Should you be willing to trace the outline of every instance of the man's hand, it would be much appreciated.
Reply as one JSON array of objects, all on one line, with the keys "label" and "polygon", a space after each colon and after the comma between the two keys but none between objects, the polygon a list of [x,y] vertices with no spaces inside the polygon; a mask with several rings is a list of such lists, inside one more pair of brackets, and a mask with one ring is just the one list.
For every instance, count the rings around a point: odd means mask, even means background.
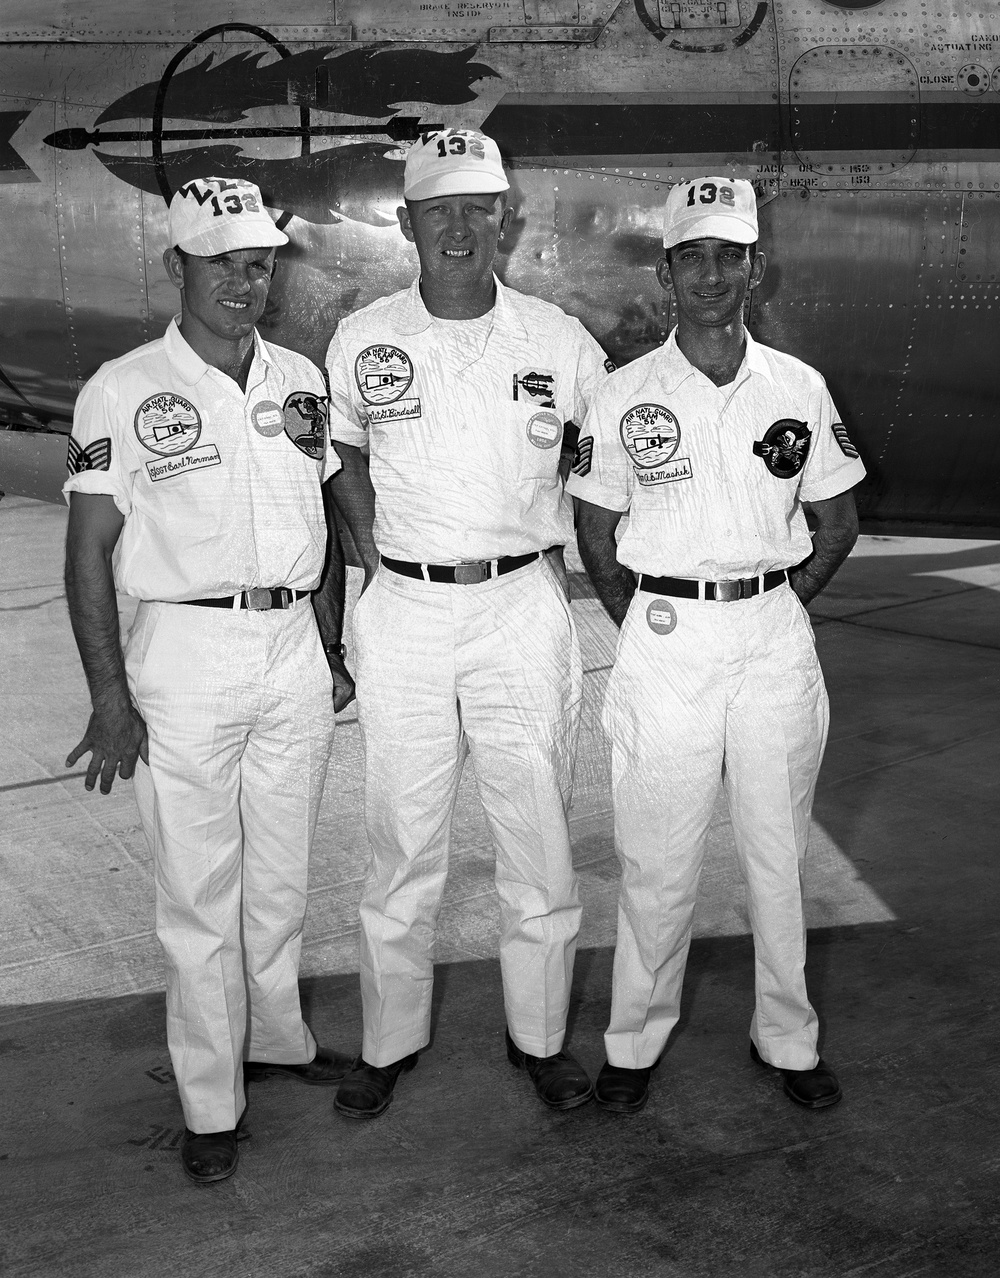
[{"label": "man's hand", "polygon": [[334,653],[327,652],[327,657],[334,685],[333,703],[335,712],[340,712],[355,699],[355,683],[343,660]]},{"label": "man's hand", "polygon": [[130,702],[113,710],[95,709],[90,718],[84,738],[67,757],[66,766],[71,767],[89,750],[91,755],[84,784],[86,790],[93,791],[99,773],[101,777],[100,792],[105,795],[110,793],[116,772],[125,781],[134,775],[137,758],[148,764],[147,726],[136,708]]}]

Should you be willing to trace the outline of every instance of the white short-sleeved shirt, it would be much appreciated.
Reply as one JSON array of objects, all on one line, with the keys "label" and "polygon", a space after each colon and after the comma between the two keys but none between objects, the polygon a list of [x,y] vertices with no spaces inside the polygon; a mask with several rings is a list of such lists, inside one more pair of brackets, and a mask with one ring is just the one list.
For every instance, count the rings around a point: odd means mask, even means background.
[{"label": "white short-sleeved shirt", "polygon": [[254,586],[314,589],[321,575],[326,551],[326,527],[320,484],[341,467],[335,451],[328,446],[326,387],[320,370],[305,357],[255,336],[255,351],[245,394],[232,378],[204,362],[180,334],[175,317],[163,337],[103,365],[85,386],[77,401],[67,463],[70,475],[62,491],[111,495],[125,520],[113,555],[117,589],[138,599],[171,602],[232,595]]},{"label": "white short-sleeved shirt", "polygon": [[812,544],[801,502],[828,499],[849,490],[863,478],[866,470],[847,434],[821,375],[799,360],[747,338],[746,356],[733,383],[721,388],[689,363],[677,346],[675,329],[665,344],[614,373],[600,389],[588,415],[566,491],[604,509],[629,512],[629,521],[618,547],[618,559],[636,573],[713,580],[747,577],[799,564],[811,553]]},{"label": "white short-sleeved shirt", "polygon": [[371,474],[376,497],[375,542],[384,555],[414,562],[449,564],[521,554],[568,542],[573,536],[572,511],[557,470],[565,422],[580,424],[610,365],[604,353],[580,322],[554,305],[497,284],[495,307],[486,316],[466,321],[439,320],[426,311],[416,280],[410,288],[377,301],[342,320],[328,348],[331,438],[356,446],[369,445]]}]

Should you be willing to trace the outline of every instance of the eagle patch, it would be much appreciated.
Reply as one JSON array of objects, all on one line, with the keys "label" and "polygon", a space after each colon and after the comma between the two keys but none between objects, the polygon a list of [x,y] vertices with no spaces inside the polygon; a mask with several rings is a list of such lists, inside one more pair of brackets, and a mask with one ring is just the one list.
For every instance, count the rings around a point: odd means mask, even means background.
[{"label": "eagle patch", "polygon": [[762,458],[769,472],[777,478],[784,479],[792,478],[801,471],[807,458],[811,435],[806,423],[790,419],[781,419],[768,428],[762,440],[753,442],[753,454]]}]

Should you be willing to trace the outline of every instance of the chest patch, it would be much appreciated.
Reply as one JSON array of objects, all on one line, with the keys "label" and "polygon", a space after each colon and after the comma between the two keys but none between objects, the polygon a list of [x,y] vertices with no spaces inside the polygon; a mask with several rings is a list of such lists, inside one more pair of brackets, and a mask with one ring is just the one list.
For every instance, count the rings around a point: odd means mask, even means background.
[{"label": "chest patch", "polygon": [[563,425],[556,413],[549,411],[543,411],[534,414],[528,422],[526,430],[528,440],[537,448],[544,449],[551,449],[561,441]]},{"label": "chest patch", "polygon": [[784,479],[792,478],[801,471],[807,458],[811,435],[806,423],[790,419],[781,419],[768,428],[762,440],[753,442],[753,454],[762,458],[769,472],[777,478]]},{"label": "chest patch", "polygon": [[326,449],[327,403],[325,398],[321,398],[310,392],[298,391],[289,395],[284,404],[283,415],[284,431],[293,444],[312,460],[320,461],[324,458]]},{"label": "chest patch", "polygon": [[386,345],[374,345],[366,348],[359,354],[355,362],[355,377],[359,392],[366,404],[381,405],[391,403],[401,398],[412,384],[414,373],[412,362],[407,354],[399,348]]},{"label": "chest patch", "polygon": [[139,442],[153,453],[163,457],[176,455],[188,451],[198,442],[202,429],[202,420],[195,406],[181,396],[170,392],[162,392],[147,398],[137,409],[134,420],[134,429]]},{"label": "chest patch", "polygon": [[111,441],[109,437],[97,439],[84,448],[70,435],[67,451],[67,469],[70,475],[92,470],[109,471],[111,458]]},{"label": "chest patch", "polygon": [[513,400],[524,401],[546,408],[555,408],[555,375],[553,370],[528,368],[522,369],[513,375]]},{"label": "chest patch", "polygon": [[671,460],[679,447],[681,435],[680,427],[675,415],[662,405],[645,403],[630,408],[620,420],[620,435],[621,441],[633,464],[638,469],[647,470],[662,466]]}]

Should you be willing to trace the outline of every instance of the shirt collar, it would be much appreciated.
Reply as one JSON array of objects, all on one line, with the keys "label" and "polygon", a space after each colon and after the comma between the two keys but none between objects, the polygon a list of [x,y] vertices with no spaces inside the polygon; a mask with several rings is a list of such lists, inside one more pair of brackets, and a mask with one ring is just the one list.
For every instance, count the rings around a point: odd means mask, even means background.
[{"label": "shirt collar", "polygon": [[[411,285],[405,298],[403,314],[398,326],[400,333],[405,336],[412,335],[426,331],[433,324],[435,317],[427,310],[420,293],[418,276]],[[496,291],[492,329],[516,327],[524,335],[526,330],[514,310],[509,299],[507,289],[494,274],[493,279]]]},{"label": "shirt collar", "polygon": [[[180,314],[173,316],[164,335],[164,346],[168,360],[183,381],[187,384],[193,386],[210,371],[217,371],[203,359],[183,337],[179,328]],[[253,377],[253,365],[260,361],[267,365],[272,363],[269,350],[257,331],[254,330],[255,353],[251,368],[251,375],[248,379],[248,389],[262,379]]]},{"label": "shirt collar", "polygon": [[[690,363],[677,344],[675,327],[669,335],[666,341],[660,349],[664,365],[662,376],[668,390],[674,391],[689,377],[699,375],[699,371]],[[773,382],[771,371],[762,347],[752,337],[749,332],[745,331],[746,348],[743,362],[734,380],[734,386],[745,380],[745,375],[755,374],[765,377],[769,382]]]}]

